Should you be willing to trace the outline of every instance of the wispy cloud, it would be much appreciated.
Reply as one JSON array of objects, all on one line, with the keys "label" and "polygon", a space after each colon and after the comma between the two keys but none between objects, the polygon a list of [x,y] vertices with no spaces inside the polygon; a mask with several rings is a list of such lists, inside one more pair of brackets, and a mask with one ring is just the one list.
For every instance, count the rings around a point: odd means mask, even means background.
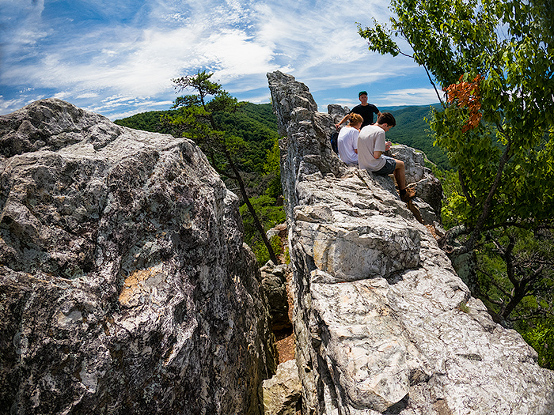
[{"label": "wispy cloud", "polygon": [[390,91],[384,95],[381,101],[383,105],[391,106],[408,105],[423,105],[429,103],[438,103],[439,101],[436,92],[433,88],[412,88],[408,89],[402,89]]},{"label": "wispy cloud", "polygon": [[[417,67],[408,60],[394,61],[389,57],[369,58],[365,41],[358,36],[355,22],[369,23],[372,16],[381,16],[386,12],[387,2],[380,0],[356,0],[343,4],[328,0],[283,0],[279,2],[220,0],[139,0],[90,0],[86,2],[63,0],[46,3],[42,0],[0,0],[0,25],[1,29],[0,56],[3,62],[0,71],[0,112],[5,113],[14,110],[23,104],[43,96],[57,96],[114,118],[116,114],[162,107],[176,98],[170,79],[205,69],[215,72],[214,78],[240,99],[268,101],[266,73],[277,69],[291,73],[299,80],[307,84],[313,92],[324,91],[326,96],[342,99],[340,90],[364,83],[375,83],[383,79],[409,75]],[[400,102],[403,96],[400,92],[388,95]],[[413,99],[406,90],[405,99]]]}]

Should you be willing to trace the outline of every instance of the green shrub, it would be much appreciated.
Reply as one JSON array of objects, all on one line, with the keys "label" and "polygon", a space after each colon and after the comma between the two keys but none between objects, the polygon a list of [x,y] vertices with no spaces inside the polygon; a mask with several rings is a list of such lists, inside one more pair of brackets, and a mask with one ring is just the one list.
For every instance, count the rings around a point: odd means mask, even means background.
[{"label": "green shrub", "polygon": [[533,327],[528,330],[521,333],[527,343],[533,347],[538,352],[538,362],[540,366],[553,370],[554,370],[554,319],[553,318],[536,323]]}]

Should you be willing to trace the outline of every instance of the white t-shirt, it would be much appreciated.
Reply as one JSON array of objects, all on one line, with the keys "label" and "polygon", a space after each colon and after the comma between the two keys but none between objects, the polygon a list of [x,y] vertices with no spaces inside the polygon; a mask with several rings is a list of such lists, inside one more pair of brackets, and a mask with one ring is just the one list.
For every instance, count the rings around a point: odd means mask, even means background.
[{"label": "white t-shirt", "polygon": [[379,171],[385,164],[385,160],[382,156],[377,159],[374,158],[374,152],[377,151],[385,152],[385,131],[376,125],[368,125],[361,129],[358,139],[358,160],[360,169],[367,169],[371,171]]},{"label": "white t-shirt", "polygon": [[342,161],[348,164],[358,163],[358,154],[353,150],[357,150],[358,146],[358,139],[359,131],[355,128],[348,126],[344,126],[346,127],[341,128],[338,138],[338,144],[339,156]]}]

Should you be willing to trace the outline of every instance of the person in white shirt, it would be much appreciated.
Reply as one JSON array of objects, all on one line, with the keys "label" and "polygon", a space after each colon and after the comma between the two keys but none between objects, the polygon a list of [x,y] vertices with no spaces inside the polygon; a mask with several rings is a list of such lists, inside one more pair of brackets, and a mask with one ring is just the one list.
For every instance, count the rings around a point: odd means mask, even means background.
[{"label": "person in white shirt", "polygon": [[398,187],[402,201],[407,202],[415,196],[415,190],[406,188],[405,169],[404,162],[382,154],[391,148],[391,141],[385,141],[385,133],[397,124],[392,113],[382,113],[375,124],[363,127],[358,138],[358,160],[360,169],[365,169],[379,175],[385,175],[394,174]]},{"label": "person in white shirt", "polygon": [[337,141],[338,141],[339,158],[348,165],[358,165],[358,137],[363,120],[362,116],[354,113],[350,115],[350,122],[348,126],[341,128]]}]

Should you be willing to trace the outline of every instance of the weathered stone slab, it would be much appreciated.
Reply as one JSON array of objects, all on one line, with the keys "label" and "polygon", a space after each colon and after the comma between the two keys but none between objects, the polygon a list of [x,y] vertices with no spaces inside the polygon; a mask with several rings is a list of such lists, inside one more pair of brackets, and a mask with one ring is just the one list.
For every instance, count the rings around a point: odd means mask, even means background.
[{"label": "weathered stone slab", "polygon": [[298,368],[294,359],[278,365],[276,373],[272,378],[263,382],[263,391],[264,415],[296,415],[298,410],[298,405],[301,398],[301,383],[298,374]]}]

